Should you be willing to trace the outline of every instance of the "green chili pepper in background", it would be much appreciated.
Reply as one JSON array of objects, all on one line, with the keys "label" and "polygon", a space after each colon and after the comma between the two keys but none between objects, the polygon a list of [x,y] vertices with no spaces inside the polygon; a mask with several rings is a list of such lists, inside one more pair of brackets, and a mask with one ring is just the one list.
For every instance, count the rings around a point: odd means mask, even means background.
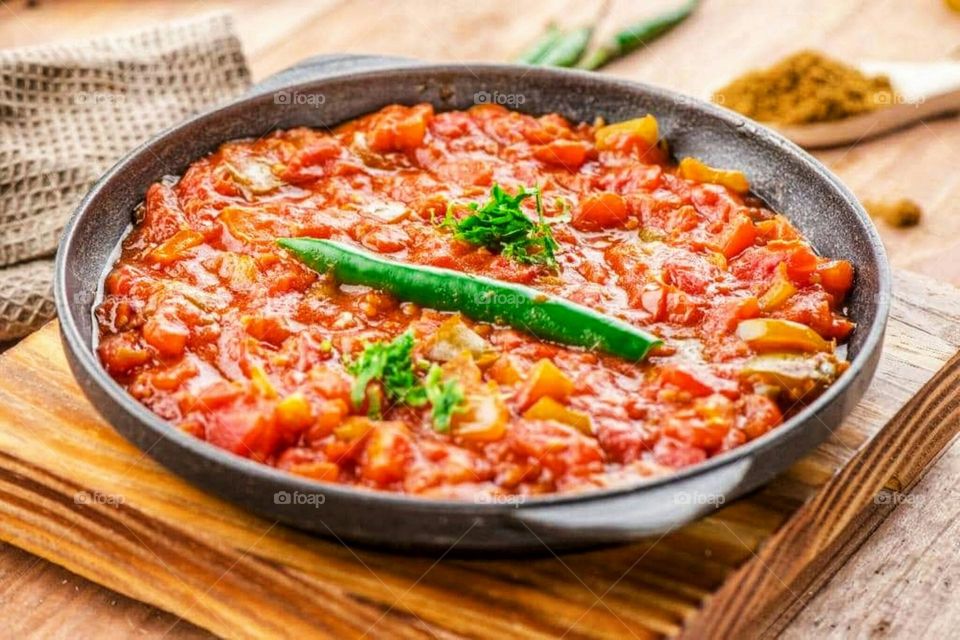
[{"label": "green chili pepper in background", "polygon": [[688,16],[692,14],[699,4],[699,0],[689,0],[686,4],[674,10],[637,23],[619,32],[589,55],[577,65],[578,68],[592,70],[597,69],[633,51],[642,45],[651,42],[685,20]]},{"label": "green chili pepper in background", "polygon": [[560,39],[563,33],[556,25],[551,24],[545,33],[538,38],[531,46],[516,58],[515,62],[526,64],[537,64],[546,54]]},{"label": "green chili pepper in background", "polygon": [[407,264],[385,259],[365,251],[332,241],[312,238],[283,238],[276,241],[309,267],[321,273],[330,272],[338,282],[372,287],[389,293],[401,300],[442,311],[457,311],[475,320],[511,326],[541,339],[598,350],[630,360],[641,360],[661,341],[654,336],[623,321],[529,287],[441,268]]},{"label": "green chili pepper in background", "polygon": [[583,27],[563,33],[559,40],[551,47],[544,54],[535,64],[542,66],[573,67],[580,59],[589,43],[593,31],[592,27]]}]

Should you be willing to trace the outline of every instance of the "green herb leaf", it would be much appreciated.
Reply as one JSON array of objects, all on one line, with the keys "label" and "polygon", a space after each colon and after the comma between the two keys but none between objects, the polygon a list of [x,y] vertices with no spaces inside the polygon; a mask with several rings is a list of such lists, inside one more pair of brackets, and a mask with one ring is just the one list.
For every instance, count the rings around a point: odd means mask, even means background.
[{"label": "green herb leaf", "polygon": [[[472,202],[469,206],[473,213],[462,220],[456,220],[449,208],[446,217],[441,225],[454,231],[456,237],[476,245],[483,246],[518,262],[526,264],[542,264],[556,269],[557,264],[555,255],[558,248],[550,227],[544,219],[540,188],[529,190],[521,188],[516,195],[510,195],[497,183],[491,188],[491,198],[482,206]],[[531,221],[522,210],[521,202],[531,196],[535,196],[538,222]]]},{"label": "green herb leaf", "polygon": [[[359,408],[368,395],[367,388],[373,382],[380,382],[388,398],[394,401],[401,401],[412,406],[422,406],[426,401],[426,397],[415,376],[411,357],[414,341],[412,332],[408,331],[388,343],[382,342],[367,344],[361,354],[354,361],[346,363],[347,370],[356,378],[351,393],[351,400],[355,408]],[[371,417],[379,417],[379,402],[369,402]]]},{"label": "green herb leaf", "polygon": [[438,365],[433,365],[425,378],[424,385],[427,400],[431,404],[434,429],[441,433],[449,432],[453,414],[464,411],[465,397],[461,386],[456,380],[442,381],[442,369]]},{"label": "green herb leaf", "polygon": [[448,433],[453,414],[463,410],[464,394],[460,384],[453,380],[443,382],[441,369],[436,365],[431,365],[422,385],[415,375],[415,364],[411,357],[414,341],[413,332],[407,331],[392,341],[366,344],[362,353],[354,361],[346,363],[347,370],[356,378],[351,393],[351,400],[355,408],[359,408],[367,398],[369,418],[380,418],[382,401],[380,387],[368,388],[372,382],[379,382],[389,400],[420,408],[429,402],[432,408],[432,418],[436,431],[443,433]]}]

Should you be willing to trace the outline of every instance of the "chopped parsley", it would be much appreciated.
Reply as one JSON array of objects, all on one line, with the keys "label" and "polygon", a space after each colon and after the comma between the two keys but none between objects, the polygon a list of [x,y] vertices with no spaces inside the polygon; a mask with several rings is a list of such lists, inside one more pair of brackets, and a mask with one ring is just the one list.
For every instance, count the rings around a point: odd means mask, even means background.
[{"label": "chopped parsley", "polygon": [[[443,225],[453,230],[456,237],[472,244],[482,246],[523,264],[539,264],[557,268],[556,253],[558,245],[549,226],[544,219],[540,188],[528,189],[521,187],[516,195],[510,195],[498,184],[493,185],[490,199],[482,205],[473,202],[468,206],[474,213],[461,220],[456,220],[449,210]],[[521,202],[534,195],[538,218],[537,222],[531,221],[522,210]]]},{"label": "chopped parsley", "polygon": [[400,402],[412,407],[420,407],[430,403],[434,428],[439,432],[448,433],[453,414],[463,410],[465,399],[461,385],[455,380],[443,381],[441,368],[433,364],[421,384],[415,373],[415,364],[412,358],[414,339],[412,332],[408,330],[392,341],[366,344],[362,353],[354,360],[346,363],[346,368],[355,378],[351,393],[351,400],[355,408],[362,407],[365,398],[368,402],[368,417],[379,418],[382,410],[379,389],[370,389],[370,383],[378,382],[388,399],[394,402]]},{"label": "chopped parsley", "polygon": [[465,397],[461,385],[455,380],[443,381],[441,368],[433,364],[425,379],[425,390],[426,396],[432,408],[432,417],[434,428],[437,432],[445,433],[449,432],[453,414],[464,411]]},{"label": "chopped parsley", "polygon": [[426,400],[423,390],[419,386],[413,370],[412,351],[414,342],[413,333],[408,331],[389,342],[379,342],[365,345],[363,352],[354,360],[346,364],[346,368],[356,378],[351,393],[351,400],[355,408],[360,408],[366,396],[370,398],[369,411],[372,417],[378,417],[380,413],[380,399],[367,393],[370,382],[380,382],[389,400],[403,402],[412,406],[422,406]]}]

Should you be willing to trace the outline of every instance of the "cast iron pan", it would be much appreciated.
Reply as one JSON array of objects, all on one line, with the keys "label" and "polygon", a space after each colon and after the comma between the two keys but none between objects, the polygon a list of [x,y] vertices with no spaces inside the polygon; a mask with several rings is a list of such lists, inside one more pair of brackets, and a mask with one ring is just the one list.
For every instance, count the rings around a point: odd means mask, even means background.
[{"label": "cast iron pan", "polygon": [[[97,183],[81,203],[65,230],[57,258],[55,291],[63,343],[75,376],[92,403],[122,435],[174,472],[198,486],[261,515],[326,536],[382,547],[436,551],[455,547],[457,552],[516,552],[569,549],[657,535],[691,521],[766,482],[825,439],[860,399],[876,368],[890,303],[890,272],[879,237],[854,196],[819,163],[780,136],[732,112],[658,88],[582,72],[499,65],[428,65],[406,60],[361,56],[318,57],[269,79],[240,99],[173,127],[128,154]],[[743,446],[675,474],[626,488],[500,504],[430,500],[313,482],[234,455],[178,431],[140,405],[106,374],[95,355],[95,323],[91,312],[100,299],[100,284],[149,184],[168,174],[180,175],[190,163],[234,138],[257,137],[275,129],[299,126],[328,127],[392,103],[431,102],[438,110],[463,109],[488,100],[534,114],[556,111],[575,121],[591,121],[599,115],[613,122],[652,112],[677,156],[693,155],[712,165],[744,170],[758,195],[787,215],[822,253],[852,260],[857,275],[848,312],[858,325],[847,348],[853,365],[816,401],[778,428]]]}]

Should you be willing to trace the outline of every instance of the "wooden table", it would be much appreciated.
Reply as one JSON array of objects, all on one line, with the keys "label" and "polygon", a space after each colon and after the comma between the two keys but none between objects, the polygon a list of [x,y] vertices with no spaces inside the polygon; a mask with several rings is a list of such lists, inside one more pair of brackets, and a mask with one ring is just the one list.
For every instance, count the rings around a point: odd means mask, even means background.
[{"label": "wooden table", "polygon": [[[597,13],[601,1],[532,0],[519,5],[515,2],[388,2],[331,0],[309,3],[290,0],[268,3],[253,0],[170,3],[154,0],[134,2],[75,0],[70,2],[40,1],[37,6],[0,0],[0,48],[92,36],[221,8],[232,9],[255,78],[261,78],[308,55],[331,52],[374,52],[456,62],[508,60],[552,18],[572,25]],[[848,59],[873,58],[928,60],[955,55],[960,47],[960,15],[948,12],[940,0],[706,0],[696,16],[667,38],[609,68],[608,73],[667,86],[702,97],[731,76],[802,47],[815,47]],[[786,636],[884,634],[945,636],[960,623],[960,606],[951,593],[960,578],[960,503],[955,481],[960,469],[960,446],[955,444],[885,521],[863,525],[877,530],[817,594],[804,594],[807,605],[784,632]],[[960,285],[960,261],[953,259],[960,247],[960,123],[955,117],[929,122],[885,138],[817,155],[863,198],[908,196],[925,208],[924,223],[911,230],[880,229],[894,265]],[[128,635],[160,637],[172,630],[176,636],[206,636],[202,631],[153,608],[118,595],[13,547],[0,547],[0,618],[5,621],[1,636],[91,637],[128,629]],[[613,2],[613,16],[638,11],[625,2]]]}]

